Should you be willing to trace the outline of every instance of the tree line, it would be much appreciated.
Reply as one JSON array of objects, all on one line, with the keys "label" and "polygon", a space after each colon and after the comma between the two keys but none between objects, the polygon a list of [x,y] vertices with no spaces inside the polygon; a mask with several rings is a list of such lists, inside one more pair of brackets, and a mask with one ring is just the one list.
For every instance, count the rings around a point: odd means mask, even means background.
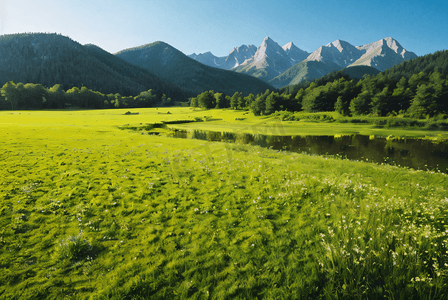
[{"label": "tree line", "polygon": [[252,94],[245,96],[240,92],[235,92],[232,96],[217,92],[216,93],[212,90],[203,92],[196,97],[190,98],[190,107],[199,107],[205,109],[218,108],[245,109],[251,109],[255,115],[269,115],[280,109],[295,110],[299,109],[298,104],[291,101],[292,95],[282,94],[280,95],[278,92],[267,89],[264,93],[260,93],[256,95]]},{"label": "tree line", "polygon": [[343,115],[350,116],[364,115],[383,116],[400,114],[407,114],[412,117],[432,117],[436,115],[448,113],[448,77],[440,73],[436,71],[429,73],[420,72],[407,78],[403,76],[399,79],[380,72],[377,76],[367,76],[357,82],[343,77],[323,85],[319,85],[313,82],[306,89],[302,88],[294,95],[294,99],[303,111],[309,112],[336,111]]},{"label": "tree line", "polygon": [[104,94],[100,92],[92,90],[84,86],[80,88],[74,87],[65,91],[61,84],[57,84],[50,88],[47,88],[41,84],[25,83],[15,83],[11,81],[3,85],[1,89],[0,109],[10,109],[14,110],[21,109],[55,109],[74,108],[93,109],[116,108],[155,107],[156,106],[169,106],[174,104],[173,100],[164,94],[157,94],[151,89],[142,92],[136,96],[123,96],[117,93]]}]

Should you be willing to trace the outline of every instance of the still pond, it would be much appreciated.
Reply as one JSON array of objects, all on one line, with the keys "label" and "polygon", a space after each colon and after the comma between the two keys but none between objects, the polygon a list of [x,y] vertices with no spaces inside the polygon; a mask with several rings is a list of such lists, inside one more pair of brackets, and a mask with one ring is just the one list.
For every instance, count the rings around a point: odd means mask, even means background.
[{"label": "still pond", "polygon": [[172,133],[173,137],[180,138],[189,138],[213,141],[222,141],[235,143],[256,145],[277,150],[283,150],[314,155],[328,155],[353,160],[371,161],[377,163],[384,163],[412,168],[418,170],[429,170],[440,171],[444,173],[448,173],[448,141],[436,142],[426,139],[383,137],[358,135],[330,136],[279,136],[258,134],[218,132],[195,130],[186,131],[182,130],[177,130]]}]

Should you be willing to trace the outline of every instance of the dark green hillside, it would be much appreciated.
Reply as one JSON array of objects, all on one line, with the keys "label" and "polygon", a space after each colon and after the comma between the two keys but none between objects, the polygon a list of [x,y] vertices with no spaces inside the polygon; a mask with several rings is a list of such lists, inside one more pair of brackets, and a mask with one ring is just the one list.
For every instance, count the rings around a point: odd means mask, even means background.
[{"label": "dark green hillside", "polygon": [[165,94],[175,99],[182,99],[191,95],[187,93],[176,86],[162,79],[142,68],[139,68],[119,58],[95,45],[89,44],[84,46],[90,54],[110,68],[114,73],[118,73],[130,78],[135,82],[149,88],[148,83],[151,83],[155,88],[158,94]]},{"label": "dark green hillside", "polygon": [[409,78],[414,74],[419,74],[417,73],[423,72],[427,74],[434,72],[437,67],[437,71],[441,74],[448,75],[448,50],[444,50],[442,51],[437,51],[437,52],[404,62],[389,69],[385,71],[385,75],[399,79],[402,77]]},{"label": "dark green hillside", "polygon": [[334,71],[340,70],[342,67],[337,64],[330,62],[308,61],[303,61],[296,64],[280,75],[269,81],[271,84],[278,88],[289,85],[294,85],[304,81],[312,81]]},{"label": "dark green hillside", "polygon": [[271,81],[277,76],[281,75],[281,72],[291,66],[290,62],[284,58],[274,59],[268,56],[263,61],[255,63],[255,62],[250,63],[241,65],[233,69],[234,72],[245,74],[258,78],[266,82],[272,83]]},{"label": "dark green hillside", "polygon": [[184,90],[198,94],[208,90],[212,90],[230,95],[240,91],[244,94],[264,92],[267,89],[272,89],[272,86],[260,80],[247,75],[235,73],[231,71],[223,70],[206,66],[188,57],[184,54],[171,46],[163,42],[157,42],[138,47],[124,50],[117,53],[116,56],[123,59],[132,64],[148,70],[160,77],[170,81]]},{"label": "dark green hillside", "polygon": [[353,67],[348,67],[340,71],[345,74],[346,74],[352,79],[362,79],[365,75],[369,75],[373,76],[379,74],[381,71],[373,67],[369,66],[351,66]]},{"label": "dark green hillside", "polygon": [[258,78],[265,81],[269,81],[272,76],[271,77],[269,73],[271,73],[266,69],[268,68],[257,68],[256,66],[250,65],[241,65],[232,70],[238,73],[245,74],[249,75],[253,77]]},{"label": "dark green hillside", "polygon": [[123,95],[137,95],[141,92],[150,89],[158,94],[165,93],[169,96],[174,98],[184,94],[180,89],[173,87],[149,72],[131,65],[120,59],[94,46],[83,46],[67,37],[61,35],[37,33],[38,34],[27,34],[5,35],[0,37],[0,84],[2,85],[9,81],[40,84],[49,87],[59,83],[66,90],[72,87],[85,87],[105,93],[119,93]]}]

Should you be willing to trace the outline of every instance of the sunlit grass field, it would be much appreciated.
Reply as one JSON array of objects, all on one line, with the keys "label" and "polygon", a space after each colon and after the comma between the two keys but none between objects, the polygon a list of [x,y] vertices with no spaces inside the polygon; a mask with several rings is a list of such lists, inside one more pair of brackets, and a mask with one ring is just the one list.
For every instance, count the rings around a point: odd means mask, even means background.
[{"label": "sunlit grass field", "polygon": [[[233,111],[192,111],[188,108],[131,109],[139,115],[123,115],[128,110],[0,112],[0,299],[360,299],[446,299],[448,295],[448,179],[446,174],[270,150],[253,146],[178,139],[117,129],[121,125],[204,118],[223,120],[192,123],[207,126],[217,122],[234,124],[233,130],[249,129],[278,121]],[[281,126],[273,125],[269,130],[281,130]]]},{"label": "sunlit grass field", "polygon": [[[383,136],[430,137],[448,138],[448,131],[436,130],[426,130],[419,128],[404,129],[400,128],[379,128],[372,124],[327,122],[291,121],[281,121],[272,116],[256,117],[250,112],[246,111],[225,109],[207,110],[185,107],[168,107],[166,108],[151,108],[104,110],[46,111],[20,111],[16,112],[0,111],[0,126],[4,127],[10,124],[32,126],[65,126],[78,127],[87,126],[100,131],[104,128],[109,129],[114,126],[121,126],[127,124],[135,126],[149,124],[182,120],[200,120],[200,122],[177,124],[170,124],[168,127],[189,130],[193,129],[225,132],[276,135],[348,135],[354,134]],[[125,115],[126,111],[133,114]],[[331,115],[337,113],[327,113]]]}]

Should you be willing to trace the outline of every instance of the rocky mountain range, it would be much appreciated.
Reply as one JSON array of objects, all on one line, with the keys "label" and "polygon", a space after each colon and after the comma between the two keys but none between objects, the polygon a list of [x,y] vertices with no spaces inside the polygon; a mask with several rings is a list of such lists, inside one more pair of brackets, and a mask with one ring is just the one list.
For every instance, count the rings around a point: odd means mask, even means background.
[{"label": "rocky mountain range", "polygon": [[[406,60],[417,58],[416,54],[405,49],[394,39],[390,37],[365,45],[358,46],[354,46],[346,41],[338,40],[321,47],[312,53],[309,53],[297,47],[291,42],[282,47],[269,37],[266,37],[253,55],[249,58],[250,52],[247,52],[244,62],[239,61],[230,69],[236,72],[245,73],[261,79],[272,84],[276,87],[280,87],[286,84],[294,84],[301,80],[312,80],[336,70],[354,66],[369,66],[377,69],[383,71]],[[228,57],[218,58],[209,52],[207,55],[208,59],[207,64],[214,67],[223,68],[223,63],[217,63],[220,59],[225,60],[230,56],[231,52]],[[195,54],[189,57],[191,57],[200,61],[202,54],[197,55]],[[309,75],[306,70],[312,70]],[[305,62],[317,62],[311,64]],[[226,69],[231,65],[229,64]]]},{"label": "rocky mountain range", "polygon": [[310,53],[300,49],[291,42],[288,43],[282,47],[269,37],[266,37],[258,48],[253,45],[243,45],[232,49],[227,57],[218,57],[209,52],[201,54],[192,54],[187,56],[204,64],[212,67],[235,71],[241,73],[245,73],[264,80],[268,81],[274,77],[282,73],[295,64],[302,61],[308,57]]},{"label": "rocky mountain range", "polygon": [[307,61],[329,61],[334,62],[343,67],[362,65],[374,67],[380,71],[384,71],[389,68],[406,60],[417,58],[416,54],[408,51],[401,46],[395,39],[389,37],[366,45],[358,46],[354,46],[347,42],[341,40],[337,40],[333,42],[321,47],[308,56]]},{"label": "rocky mountain range", "polygon": [[281,74],[297,63],[304,60],[308,55],[308,53],[296,47],[293,43],[289,43],[283,47],[282,47],[269,37],[266,37],[261,44],[252,58],[247,59],[239,66],[233,69],[234,71],[251,75],[266,81],[268,81]]}]

